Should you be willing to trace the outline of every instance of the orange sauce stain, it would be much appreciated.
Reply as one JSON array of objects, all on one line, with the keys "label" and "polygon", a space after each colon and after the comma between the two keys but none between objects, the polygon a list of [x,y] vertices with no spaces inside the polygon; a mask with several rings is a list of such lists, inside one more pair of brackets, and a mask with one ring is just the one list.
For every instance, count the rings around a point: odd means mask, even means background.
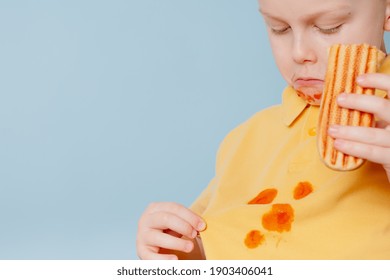
[{"label": "orange sauce stain", "polygon": [[295,187],[293,197],[297,200],[301,199],[307,196],[314,191],[311,183],[309,182],[299,182],[297,186]]},{"label": "orange sauce stain", "polygon": [[315,103],[315,99],[313,97],[309,96],[307,96],[307,102],[311,104],[311,103]]},{"label": "orange sauce stain", "polygon": [[322,96],[322,93],[316,93],[318,94],[314,94],[314,98],[318,100],[320,100]]},{"label": "orange sauce stain", "polygon": [[271,210],[263,215],[262,220],[262,224],[264,228],[270,231],[278,231],[276,232],[290,231],[291,229],[292,222],[294,221],[294,211],[290,204],[273,204]]},{"label": "orange sauce stain", "polygon": [[276,189],[272,188],[268,189],[266,189],[262,191],[254,198],[247,203],[249,204],[267,204],[272,203],[277,194],[278,193]]},{"label": "orange sauce stain", "polygon": [[263,243],[265,239],[264,235],[259,231],[257,230],[251,230],[247,235],[244,242],[247,247],[251,249],[253,249],[257,247]]},{"label": "orange sauce stain", "polygon": [[297,90],[296,92],[299,97],[301,98],[305,98],[305,94],[304,94],[301,92]]}]

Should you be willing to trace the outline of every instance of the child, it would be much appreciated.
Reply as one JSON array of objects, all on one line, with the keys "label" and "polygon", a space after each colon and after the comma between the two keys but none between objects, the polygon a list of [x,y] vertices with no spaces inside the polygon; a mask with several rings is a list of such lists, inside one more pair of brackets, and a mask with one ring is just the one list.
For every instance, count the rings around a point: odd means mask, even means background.
[{"label": "child", "polygon": [[[318,99],[312,97],[322,93],[327,62],[327,50],[333,44],[365,43],[375,46],[385,52],[384,31],[390,31],[390,0],[259,0],[260,11],[265,20],[271,45],[277,66],[288,85],[283,94],[283,103],[260,112],[228,134],[221,145],[217,156],[215,177],[190,209],[175,203],[164,202],[151,204],[140,218],[137,240],[137,251],[140,259],[197,259],[201,258],[218,259],[390,259],[390,101],[386,97],[343,94],[338,98],[338,106],[373,113],[376,118],[376,128],[334,126],[329,129],[330,135],[335,138],[335,148],[347,154],[367,159],[366,164],[354,171],[344,172],[332,171],[321,162],[316,147],[316,125],[318,117]],[[390,77],[382,72],[390,72],[390,58],[383,63],[381,73],[361,75],[356,81],[360,86],[384,90],[387,94],[390,89]]]}]

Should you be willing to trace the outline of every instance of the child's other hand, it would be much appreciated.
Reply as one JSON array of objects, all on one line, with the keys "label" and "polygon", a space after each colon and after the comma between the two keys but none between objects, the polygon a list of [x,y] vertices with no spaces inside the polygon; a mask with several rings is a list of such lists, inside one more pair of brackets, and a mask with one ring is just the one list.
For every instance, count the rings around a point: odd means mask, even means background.
[{"label": "child's other hand", "polygon": [[158,260],[167,259],[179,259],[173,252],[170,254],[165,252],[177,251],[186,253],[190,253],[194,248],[194,243],[193,239],[197,236],[198,231],[204,230],[205,224],[200,217],[187,208],[177,203],[165,202],[151,203],[139,220],[137,236],[137,254],[142,259]]},{"label": "child's other hand", "polygon": [[387,98],[383,98],[375,96],[360,95],[354,94],[344,94],[340,95],[337,101],[339,106],[371,113],[378,119],[375,128],[343,126],[331,126],[328,133],[335,138],[334,146],[338,150],[347,154],[366,159],[373,162],[381,164],[384,168],[390,183],[390,102],[389,98],[390,90],[390,75],[376,73],[359,76],[357,80],[358,84],[363,87],[381,89],[387,92]]}]

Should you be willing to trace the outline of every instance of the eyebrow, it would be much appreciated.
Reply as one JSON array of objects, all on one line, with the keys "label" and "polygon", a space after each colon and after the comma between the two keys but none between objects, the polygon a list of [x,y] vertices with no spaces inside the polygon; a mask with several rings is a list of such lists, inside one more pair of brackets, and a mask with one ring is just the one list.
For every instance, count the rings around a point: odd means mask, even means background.
[{"label": "eyebrow", "polygon": [[[337,14],[348,11],[348,17],[351,13],[351,6],[347,5],[340,5],[340,6],[335,8],[327,9],[312,13],[312,14],[305,15],[304,19],[310,19],[321,16],[326,14],[337,13]],[[268,12],[261,10],[261,8],[260,7],[259,11],[262,15],[279,21],[284,21],[284,20],[273,15]]]}]

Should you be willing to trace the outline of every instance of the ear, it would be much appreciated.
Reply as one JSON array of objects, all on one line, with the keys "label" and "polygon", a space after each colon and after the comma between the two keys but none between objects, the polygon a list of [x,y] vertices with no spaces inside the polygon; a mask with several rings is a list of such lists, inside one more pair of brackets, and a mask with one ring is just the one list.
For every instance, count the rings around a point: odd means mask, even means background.
[{"label": "ear", "polygon": [[390,0],[386,0],[385,15],[384,30],[386,31],[390,31]]}]

